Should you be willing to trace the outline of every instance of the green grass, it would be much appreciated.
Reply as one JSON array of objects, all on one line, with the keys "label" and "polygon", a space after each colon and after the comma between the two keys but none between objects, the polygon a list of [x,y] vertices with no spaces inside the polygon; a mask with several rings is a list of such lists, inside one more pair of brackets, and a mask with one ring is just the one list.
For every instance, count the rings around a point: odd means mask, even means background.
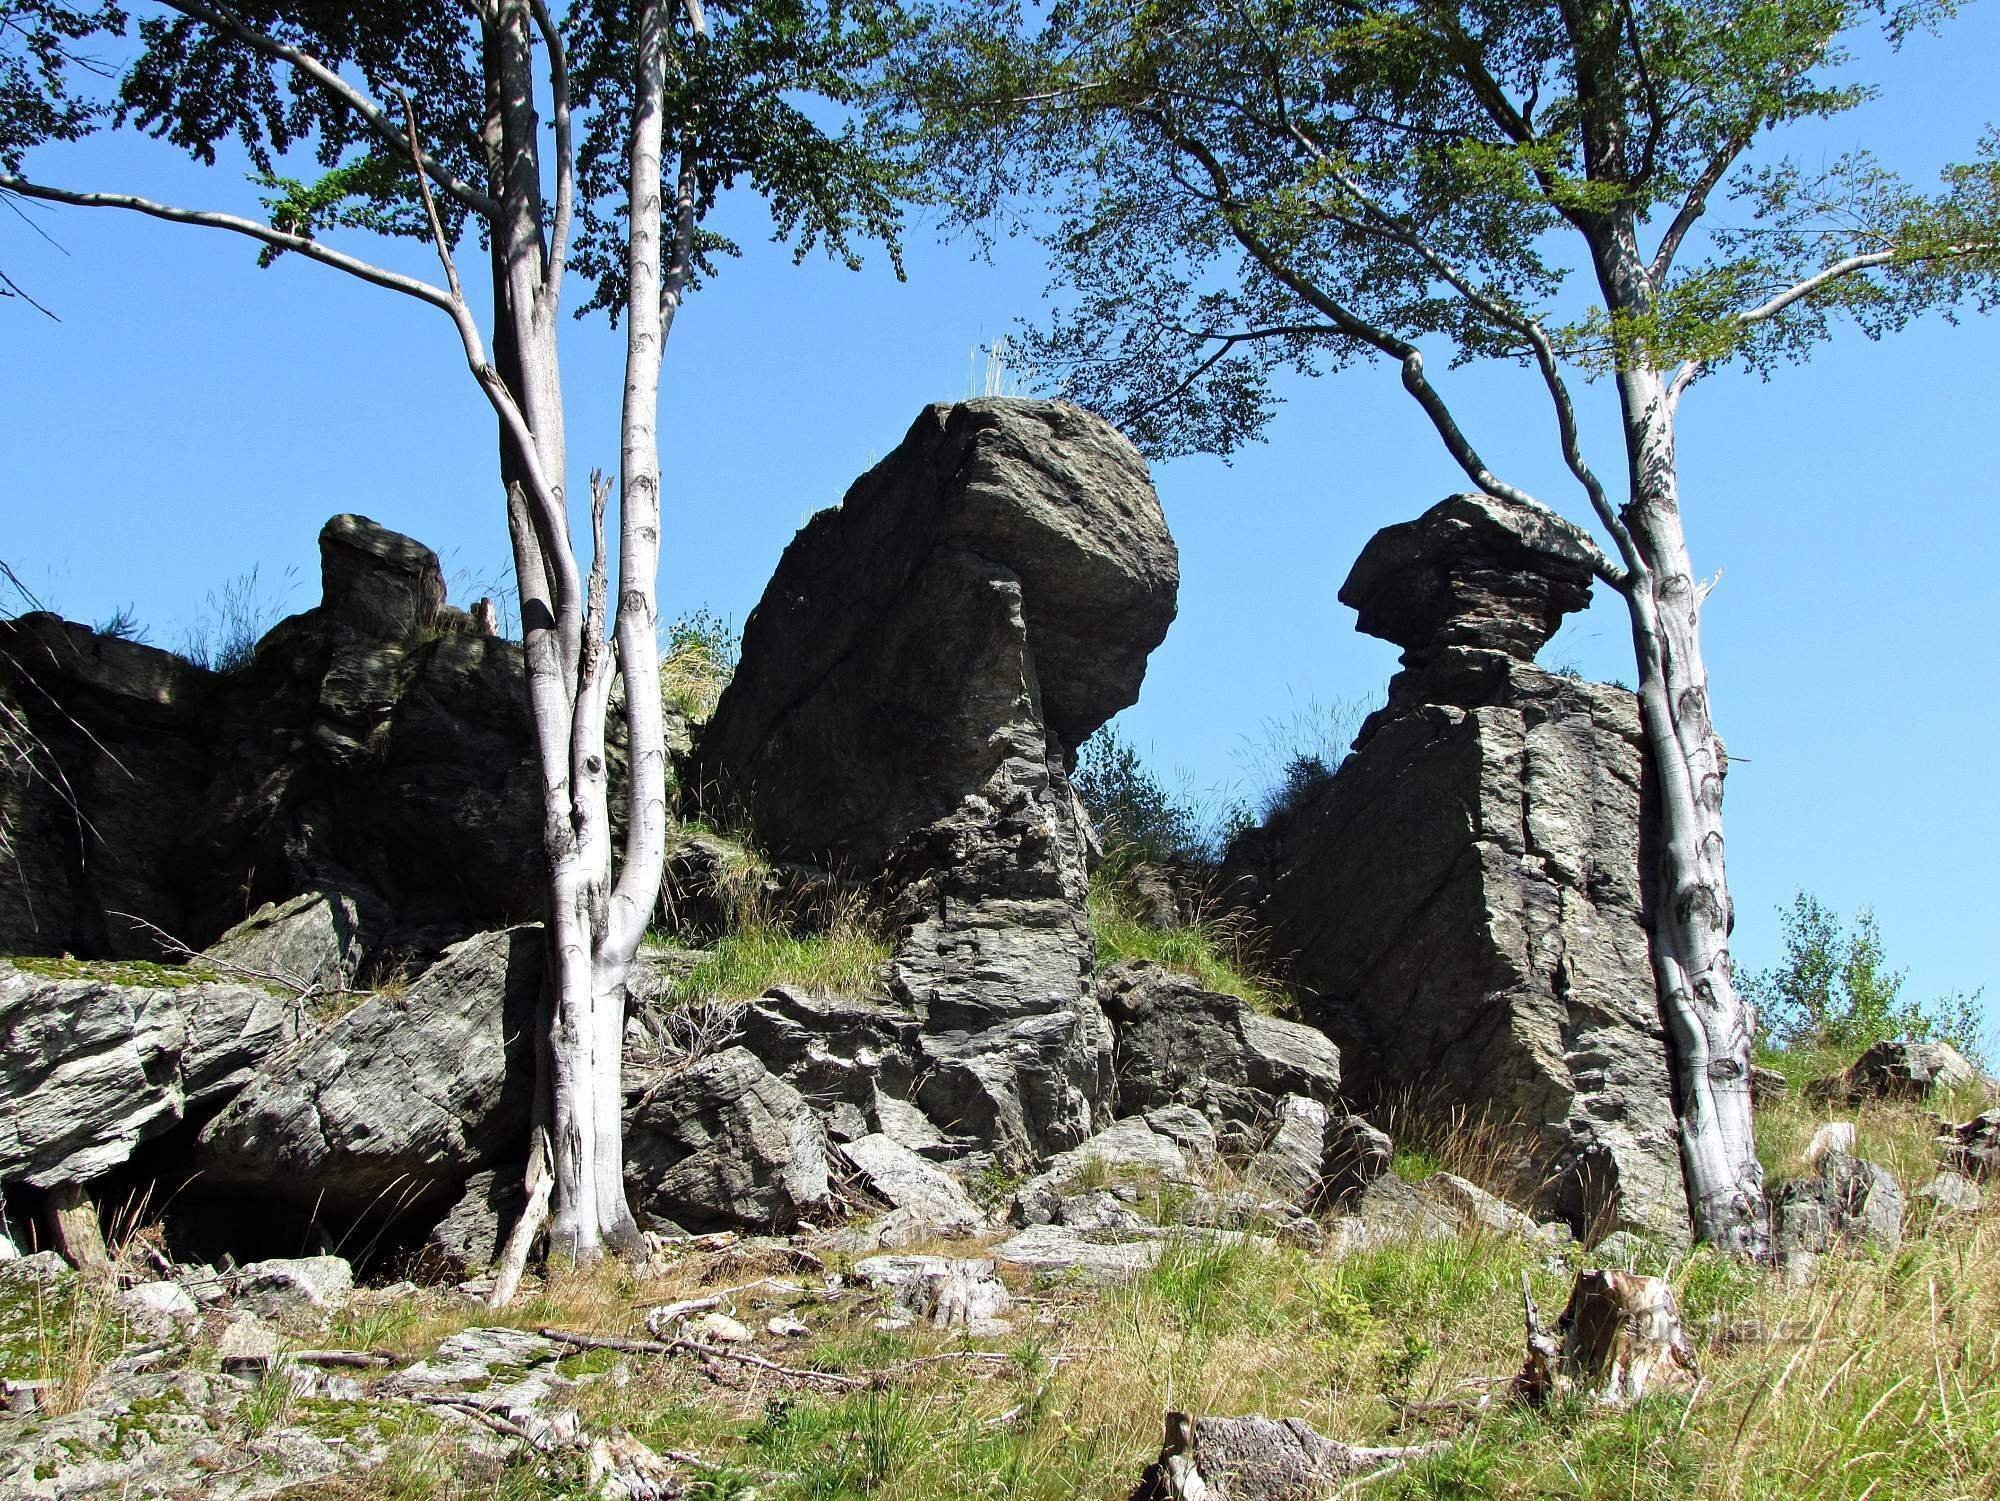
[{"label": "green grass", "polygon": [[879,991],[882,969],[892,953],[888,943],[854,925],[839,925],[829,933],[798,935],[773,922],[754,922],[721,937],[688,972],[675,981],[666,998],[669,1005],[714,1001],[727,1002],[753,999],[778,985],[851,994]]},{"label": "green grass", "polygon": [[1234,996],[1263,1014],[1278,1015],[1289,1011],[1289,998],[1280,986],[1256,976],[1244,960],[1244,937],[1229,920],[1210,916],[1180,928],[1160,929],[1140,920],[1121,901],[1116,892],[1101,882],[1093,882],[1087,909],[1100,969],[1122,960],[1144,960],[1192,978],[1208,990]]}]

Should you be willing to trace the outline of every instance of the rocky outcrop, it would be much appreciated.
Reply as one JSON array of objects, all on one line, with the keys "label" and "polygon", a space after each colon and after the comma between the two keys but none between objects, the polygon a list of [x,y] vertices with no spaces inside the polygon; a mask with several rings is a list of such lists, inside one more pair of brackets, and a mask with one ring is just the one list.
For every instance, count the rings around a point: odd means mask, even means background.
[{"label": "rocky outcrop", "polygon": [[1350,1094],[1405,1092],[1422,1107],[1486,1120],[1507,1137],[1509,1190],[1587,1234],[1625,1227],[1679,1242],[1688,1236],[1666,1046],[1649,958],[1642,851],[1648,794],[1636,707],[1630,692],[1536,669],[1531,660],[1567,613],[1586,604],[1591,577],[1578,533],[1540,511],[1483,496],[1458,496],[1372,539],[1340,592],[1367,630],[1402,646],[1404,667],[1336,775],[1234,847],[1223,875],[1259,913],[1342,1053]]},{"label": "rocky outcrop", "polygon": [[[460,933],[541,914],[539,798],[518,645],[475,631],[466,615],[444,604],[440,566],[431,550],[359,516],[338,516],[321,531],[322,603],[275,626],[240,667],[214,673],[152,646],[106,637],[43,613],[0,623],[0,700],[44,743],[46,753],[0,778],[0,810],[13,842],[16,870],[0,887],[0,952],[156,958],[163,953],[157,935],[119,914],[132,914],[199,949],[265,904],[334,891],[362,904],[385,903],[402,925],[444,924]],[[369,957],[366,948],[341,960],[350,975]]]},{"label": "rocky outcrop", "polygon": [[1109,967],[1096,977],[1095,996],[1113,1026],[1117,1047],[1116,1108],[1119,1115],[1133,1115],[1180,1103],[1198,1110],[1218,1128],[1236,1132],[1267,1127],[1285,1095],[1301,1096],[1331,1107],[1341,1095],[1341,1063],[1338,1048],[1317,1029],[1260,1014],[1236,997],[1204,990],[1197,981],[1144,961],[1127,961]]},{"label": "rocky outcrop", "polygon": [[666,1230],[696,1232],[732,1228],[790,1230],[804,1217],[825,1212],[830,1196],[822,1126],[802,1095],[770,1072],[747,1048],[734,1045],[677,1075],[646,1085],[626,1117],[626,1184],[634,1213]]},{"label": "rocky outcrop", "polygon": [[533,1082],[532,1027],[540,986],[543,938],[538,926],[486,933],[457,945],[405,992],[373,995],[298,1049],[261,1069],[202,1132],[197,1156],[206,1188],[253,1187],[266,1198],[341,1217],[420,1204],[449,1205],[479,1169],[519,1160],[524,1150]]},{"label": "rocky outcrop", "polygon": [[142,965],[102,966],[58,963],[48,968],[77,972],[71,977],[0,963],[0,1182],[39,1188],[93,1181],[129,1161],[137,1147],[216,1106],[247,1081],[260,1064],[298,1038],[300,1018],[290,999],[254,985],[188,981],[180,972]]},{"label": "rocky outcrop", "polygon": [[1981,1084],[1981,1075],[1956,1049],[1946,1042],[1899,1039],[1873,1043],[1850,1067],[1838,1075],[1814,1082],[1807,1091],[1813,1098],[1849,1104],[1875,1099],[1922,1102],[1938,1091],[1951,1091]]},{"label": "rocky outcrop", "polygon": [[917,1023],[914,1101],[942,1134],[984,1142],[1007,1166],[1023,1167],[1090,1134],[1110,1100],[1110,1034],[1086,987],[1093,953],[1084,912],[1088,831],[1066,777],[1074,746],[1136,697],[1147,656],[1174,617],[1178,559],[1139,455],[1104,422],[1065,404],[987,400],[927,409],[899,447],[794,538],[744,631],[741,661],[696,747],[691,785],[776,856],[822,863],[882,890],[903,927],[891,969],[891,996]]}]

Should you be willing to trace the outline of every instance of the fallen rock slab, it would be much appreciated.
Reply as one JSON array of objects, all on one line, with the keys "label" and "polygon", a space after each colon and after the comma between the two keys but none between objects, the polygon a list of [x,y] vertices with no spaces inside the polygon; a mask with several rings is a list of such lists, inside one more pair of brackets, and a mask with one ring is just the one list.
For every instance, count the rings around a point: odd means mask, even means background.
[{"label": "fallen rock slab", "polygon": [[262,1069],[202,1132],[198,1152],[204,1185],[255,1189],[285,1204],[343,1215],[392,1210],[422,1199],[451,1203],[474,1172],[522,1157],[533,1081],[532,1039],[544,940],[539,926],[523,926],[480,935],[455,945],[406,992],[371,996],[305,1045]]},{"label": "fallen rock slab", "polygon": [[842,1145],[838,1150],[854,1168],[870,1191],[892,1207],[894,1224],[883,1231],[880,1244],[910,1243],[931,1238],[950,1239],[974,1235],[986,1224],[986,1216],[952,1177],[885,1133],[876,1133]]},{"label": "fallen rock slab", "polygon": [[1001,1317],[1012,1301],[1004,1285],[997,1279],[994,1260],[902,1255],[870,1256],[855,1264],[855,1271],[871,1288],[889,1293],[894,1309],[941,1329],[962,1329],[971,1334],[995,1333],[1007,1327]]},{"label": "fallen rock slab", "polygon": [[695,1233],[728,1229],[789,1230],[827,1206],[830,1194],[825,1147],[818,1118],[800,1092],[770,1072],[748,1048],[733,1046],[702,1060],[690,1069],[646,1087],[626,1117],[626,1181],[632,1207],[642,1217]]},{"label": "fallen rock slab", "polygon": [[343,1258],[331,1255],[304,1258],[273,1259],[246,1265],[228,1277],[228,1286],[238,1299],[260,1316],[274,1319],[292,1315],[324,1313],[342,1306],[352,1294],[354,1283],[351,1265]]},{"label": "fallen rock slab", "polygon": [[0,962],[0,1182],[42,1188],[90,1182],[127,1161],[135,1149],[242,1086],[255,1069],[299,1036],[299,1016],[290,998],[254,985],[189,981],[193,975],[161,966],[106,970],[111,974],[156,975],[159,983],[124,983],[86,976],[61,977]]},{"label": "fallen rock slab", "polygon": [[1011,1265],[1054,1276],[1076,1275],[1088,1281],[1107,1283],[1123,1282],[1155,1266],[1164,1250],[1166,1237],[1161,1231],[1117,1232],[1109,1236],[1053,1224],[1032,1225],[991,1249],[994,1257]]}]

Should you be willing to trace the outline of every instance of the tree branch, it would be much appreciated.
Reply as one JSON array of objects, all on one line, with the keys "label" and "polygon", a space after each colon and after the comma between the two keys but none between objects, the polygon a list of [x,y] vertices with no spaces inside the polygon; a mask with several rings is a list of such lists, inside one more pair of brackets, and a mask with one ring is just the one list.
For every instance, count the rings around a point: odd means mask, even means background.
[{"label": "tree branch", "polygon": [[[357,112],[387,144],[400,148],[403,133],[389,112],[311,54],[258,30],[222,6],[203,0],[162,0],[169,8],[228,34],[266,56],[285,62]],[[428,157],[424,163],[443,190],[468,210],[490,220],[498,210],[493,197],[454,176]]]},{"label": "tree branch", "polygon": [[409,295],[451,313],[451,295],[426,282],[382,268],[326,246],[316,240],[279,230],[266,224],[217,211],[197,210],[162,204],[133,195],[101,192],[78,192],[32,182],[14,175],[0,172],[0,190],[70,206],[119,208],[172,222],[226,230],[334,267],[372,284]]},{"label": "tree branch", "polygon": [[406,92],[401,94],[407,128],[407,142],[416,174],[420,196],[436,250],[446,275],[451,297],[460,306],[464,305],[463,291],[429,184],[429,176],[421,148],[417,120],[413,106]]},{"label": "tree branch", "polygon": [[544,297],[547,317],[553,318],[566,265],[573,214],[575,183],[575,160],[572,139],[571,105],[566,53],[560,32],[544,0],[532,0],[532,15],[549,53],[549,72],[556,167],[556,181],[549,255],[544,271]]},{"label": "tree branch", "polygon": [[[1484,492],[1545,511],[1550,509],[1528,493],[1499,479],[1484,462],[1425,373],[1423,356],[1416,346],[1361,318],[1289,267],[1245,222],[1222,164],[1203,143],[1175,130],[1155,111],[1141,109],[1139,113],[1153,122],[1170,144],[1200,164],[1214,185],[1214,199],[1232,235],[1266,272],[1330,320],[1341,333],[1399,361],[1403,384],[1428,417],[1454,461]],[[1594,573],[1612,587],[1622,589],[1629,574],[1593,544],[1588,544]],[[1600,486],[1593,500],[1602,520],[1609,509],[1608,500],[1599,505]],[[1558,379],[1559,415],[1567,404],[1567,393]],[[1622,526],[1613,530],[1624,546]]]},{"label": "tree branch", "polygon": [[[1972,246],[1953,246],[1930,255],[1913,257],[1893,249],[1862,253],[1836,261],[1751,308],[1735,315],[1731,321],[1736,327],[1748,327],[1767,321],[1828,285],[1845,277],[1899,261],[1947,259],[1975,253],[1986,247]],[[1666,399],[1671,409],[1689,386],[1706,371],[1712,361],[1704,358],[1689,360],[1682,365],[1668,385]]]},{"label": "tree branch", "polygon": [[1706,211],[1708,197],[1734,162],[1749,145],[1760,122],[1760,116],[1753,113],[1744,126],[1715,156],[1686,194],[1680,207],[1665,233],[1648,268],[1648,274],[1656,291],[1663,286],[1685,237]]}]

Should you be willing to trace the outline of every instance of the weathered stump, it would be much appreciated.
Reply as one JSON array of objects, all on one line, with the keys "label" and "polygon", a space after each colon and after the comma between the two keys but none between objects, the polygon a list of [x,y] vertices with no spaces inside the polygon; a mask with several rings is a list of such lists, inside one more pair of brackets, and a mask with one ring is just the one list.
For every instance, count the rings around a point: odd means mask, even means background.
[{"label": "weathered stump", "polygon": [[1194,1419],[1184,1412],[1167,1412],[1161,1455],[1146,1470],[1129,1501],[1316,1501],[1341,1481],[1372,1472],[1384,1471],[1442,1448],[1441,1443],[1383,1448],[1350,1445],[1327,1439],[1297,1419],[1275,1420],[1260,1416]]},{"label": "weathered stump", "polygon": [[1579,1272],[1553,1338],[1542,1332],[1539,1314],[1523,1274],[1527,1356],[1513,1383],[1513,1396],[1533,1406],[1543,1405],[1553,1397],[1577,1393],[1610,1405],[1625,1405],[1650,1392],[1686,1391],[1700,1379],[1699,1364],[1683,1327],[1673,1290],[1665,1279],[1602,1269]]}]

